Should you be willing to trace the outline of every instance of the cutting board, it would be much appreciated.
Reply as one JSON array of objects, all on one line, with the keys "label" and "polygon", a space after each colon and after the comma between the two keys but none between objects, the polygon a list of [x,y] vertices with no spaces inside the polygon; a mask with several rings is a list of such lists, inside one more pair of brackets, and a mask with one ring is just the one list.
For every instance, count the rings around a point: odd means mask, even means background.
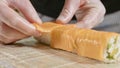
[{"label": "cutting board", "polygon": [[66,51],[54,49],[50,48],[49,45],[42,44],[38,42],[35,39],[31,38],[27,38],[29,39],[25,39],[17,42],[17,43],[9,45],[0,45],[0,68],[120,68],[120,64],[119,62],[115,63],[108,64],[95,60],[83,57],[77,55]]}]

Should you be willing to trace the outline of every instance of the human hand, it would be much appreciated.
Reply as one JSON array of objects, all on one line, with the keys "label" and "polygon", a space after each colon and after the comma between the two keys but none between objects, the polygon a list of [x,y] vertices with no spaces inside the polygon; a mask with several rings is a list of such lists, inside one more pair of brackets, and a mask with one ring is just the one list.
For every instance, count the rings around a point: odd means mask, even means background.
[{"label": "human hand", "polygon": [[76,26],[80,28],[91,28],[103,21],[105,13],[105,9],[103,5],[100,0],[66,0],[65,3],[65,4],[61,13],[59,17],[57,18],[56,22],[61,24],[65,24],[69,22],[75,14],[77,21]]},{"label": "human hand", "polygon": [[[31,35],[36,36],[40,35],[39,34],[39,33],[36,29],[32,24],[32,23],[36,23],[35,22],[39,24],[41,24],[41,19],[40,21],[39,17],[36,12],[29,0],[0,0],[0,42],[5,44],[9,43],[22,39],[26,37],[33,36]],[[17,9],[22,15],[22,16],[14,10],[15,9]]]}]

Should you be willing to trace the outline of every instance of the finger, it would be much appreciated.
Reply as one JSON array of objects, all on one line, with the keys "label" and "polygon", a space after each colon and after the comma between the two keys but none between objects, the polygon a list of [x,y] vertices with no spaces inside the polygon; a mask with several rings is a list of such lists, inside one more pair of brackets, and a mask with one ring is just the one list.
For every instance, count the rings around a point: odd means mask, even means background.
[{"label": "finger", "polygon": [[3,3],[0,4],[0,10],[1,8],[0,13],[0,17],[1,21],[2,21],[9,26],[27,35],[33,35],[37,34],[37,35],[40,33],[37,33],[36,28],[26,20],[23,18],[13,10]]},{"label": "finger", "polygon": [[59,16],[56,21],[58,23],[63,23],[63,24],[67,23],[71,20],[79,6],[80,6],[80,0],[66,0],[65,3],[65,4],[60,15]]},{"label": "finger", "polygon": [[1,35],[9,39],[15,39],[13,40],[21,39],[27,37],[28,37],[28,36],[10,27],[2,22],[1,24],[0,22],[0,35]]},{"label": "finger", "polygon": [[[6,35],[2,33],[2,28],[0,24],[0,44],[7,44],[12,42],[16,40],[15,39],[10,38],[6,36]],[[1,25],[1,21],[0,23]],[[7,34],[8,34],[8,33],[7,32]]]},{"label": "finger", "polygon": [[78,10],[75,15],[76,15],[76,17],[78,21],[77,26],[83,28],[91,28],[98,24],[103,20],[105,13],[105,9],[101,2],[98,0],[99,1],[89,0],[89,3],[87,3]]},{"label": "finger", "polygon": [[29,0],[22,0],[22,2],[21,4],[21,0],[15,0],[17,1],[13,0],[11,3],[12,6],[19,10],[20,10],[20,11],[25,17],[28,21],[32,23],[36,23],[41,24],[42,22],[37,13],[32,5]]}]

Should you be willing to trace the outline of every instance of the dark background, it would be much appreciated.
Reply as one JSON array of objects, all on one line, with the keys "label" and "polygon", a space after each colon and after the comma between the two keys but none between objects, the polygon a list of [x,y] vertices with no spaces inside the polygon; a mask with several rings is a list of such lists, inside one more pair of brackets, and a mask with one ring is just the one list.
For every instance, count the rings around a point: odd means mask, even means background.
[{"label": "dark background", "polygon": [[105,7],[107,11],[107,14],[115,12],[120,10],[120,0],[101,0]]},{"label": "dark background", "polygon": [[[41,13],[52,17],[57,18],[57,17],[61,11],[63,7],[64,3],[65,0],[30,0],[37,11]],[[109,14],[120,10],[120,0],[101,0],[103,3],[106,9],[106,14]]]}]

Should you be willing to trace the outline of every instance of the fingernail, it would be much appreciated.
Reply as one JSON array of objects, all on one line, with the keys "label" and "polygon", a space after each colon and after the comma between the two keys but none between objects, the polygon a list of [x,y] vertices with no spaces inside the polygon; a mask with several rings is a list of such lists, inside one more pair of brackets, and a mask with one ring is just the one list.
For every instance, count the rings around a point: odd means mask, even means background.
[{"label": "fingernail", "polygon": [[42,21],[38,18],[36,18],[36,23],[41,24],[42,24]]},{"label": "fingernail", "polygon": [[31,24],[27,25],[32,29],[36,29],[36,27]]},{"label": "fingernail", "polygon": [[41,32],[37,30],[35,30],[35,32],[33,36],[36,37],[40,37],[41,36]]},{"label": "fingernail", "polygon": [[56,21],[57,24],[65,24],[65,23],[58,19]]}]

